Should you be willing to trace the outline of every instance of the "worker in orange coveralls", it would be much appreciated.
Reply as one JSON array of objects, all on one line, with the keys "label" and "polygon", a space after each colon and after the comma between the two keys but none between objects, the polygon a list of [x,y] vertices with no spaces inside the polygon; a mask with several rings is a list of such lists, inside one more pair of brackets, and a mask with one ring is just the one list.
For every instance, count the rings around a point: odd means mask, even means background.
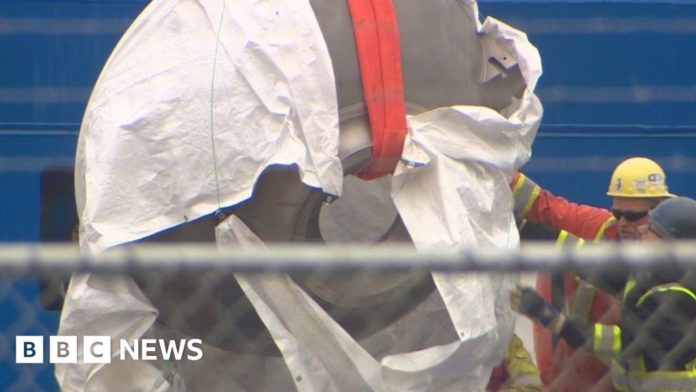
[{"label": "worker in orange coveralls", "polygon": [[[580,246],[586,241],[613,240],[636,240],[640,238],[639,228],[648,222],[648,212],[663,200],[675,196],[668,192],[665,173],[657,163],[645,157],[633,157],[622,162],[614,170],[607,194],[613,198],[612,211],[604,209],[570,202],[543,189],[521,173],[517,173],[511,185],[515,199],[515,215],[518,222],[526,220],[549,226],[561,231],[556,241],[559,246]],[[561,392],[600,391],[613,391],[609,369],[601,362],[590,354],[574,350],[563,340],[556,340],[548,330],[535,325],[535,349],[542,380],[548,389]],[[565,309],[577,318],[584,318],[590,322],[617,323],[619,318],[619,302],[607,293],[596,289],[573,274],[538,275],[537,289],[542,296],[560,309]]]}]

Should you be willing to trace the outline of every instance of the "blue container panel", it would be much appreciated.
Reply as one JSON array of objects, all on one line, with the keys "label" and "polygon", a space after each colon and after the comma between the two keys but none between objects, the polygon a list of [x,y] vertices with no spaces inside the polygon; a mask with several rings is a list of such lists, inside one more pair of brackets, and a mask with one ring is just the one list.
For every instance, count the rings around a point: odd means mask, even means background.
[{"label": "blue container panel", "polygon": [[498,1],[487,0],[480,3],[481,14],[502,20],[527,32],[529,39],[540,50],[544,71],[537,91],[545,107],[544,124],[552,126],[570,124],[601,125],[637,124],[653,127],[692,127],[696,124],[692,107],[696,98],[696,74],[691,69],[696,57],[696,3],[684,1],[599,1]]},{"label": "blue container panel", "polygon": [[6,54],[0,64],[0,131],[4,124],[71,123],[74,129],[81,119],[87,99],[103,65],[120,37],[147,2],[143,1],[43,1],[24,0],[7,1],[0,2],[0,47]]}]

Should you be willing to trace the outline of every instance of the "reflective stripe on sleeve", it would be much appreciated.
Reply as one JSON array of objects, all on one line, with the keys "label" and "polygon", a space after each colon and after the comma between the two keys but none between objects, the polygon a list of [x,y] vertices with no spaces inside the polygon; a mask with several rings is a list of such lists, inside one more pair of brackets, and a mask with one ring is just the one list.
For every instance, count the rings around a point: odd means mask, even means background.
[{"label": "reflective stripe on sleeve", "polygon": [[625,287],[624,289],[623,300],[627,300],[625,299],[627,298],[629,293],[634,289],[636,285],[636,281],[635,279],[631,277],[627,282]]},{"label": "reflective stripe on sleeve", "polygon": [[593,241],[597,241],[602,240],[607,229],[613,225],[618,223],[614,217],[610,216],[600,227],[593,240]]},{"label": "reflective stripe on sleeve", "polygon": [[515,219],[519,221],[525,218],[527,214],[538,198],[541,191],[541,188],[533,181],[521,173],[518,180],[513,188],[514,206],[514,211]]},{"label": "reflective stripe on sleeve", "polygon": [[558,235],[556,242],[556,247],[559,248],[567,247],[571,247],[576,246],[574,247],[578,248],[585,244],[585,240],[570,233],[565,230],[561,230]]},{"label": "reflective stripe on sleeve", "polygon": [[657,286],[652,288],[647,292],[641,296],[637,302],[638,307],[642,302],[652,295],[658,293],[662,293],[670,291],[680,293],[690,297],[696,302],[696,294],[689,289],[681,285],[674,283],[670,284],[666,284]]},{"label": "reflective stripe on sleeve", "polygon": [[561,230],[559,233],[555,244],[557,248],[563,247],[563,245],[564,245],[569,233],[565,230]]}]

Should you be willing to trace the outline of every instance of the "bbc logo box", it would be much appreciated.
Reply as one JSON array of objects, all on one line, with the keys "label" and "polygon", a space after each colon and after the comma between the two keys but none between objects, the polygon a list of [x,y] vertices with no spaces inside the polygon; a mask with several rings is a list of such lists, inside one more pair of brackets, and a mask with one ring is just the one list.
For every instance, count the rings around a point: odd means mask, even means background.
[{"label": "bbc logo box", "polygon": [[[48,340],[48,358],[50,363],[77,363],[78,359],[78,338],[75,336],[50,336]],[[44,357],[45,349],[44,344],[45,340],[44,336],[16,336],[16,363],[25,364],[40,363],[44,363]],[[85,336],[83,344],[83,358],[86,363],[109,363],[111,356],[111,339],[107,336]]]},{"label": "bbc logo box", "polygon": [[16,363],[44,363],[44,349],[43,344],[44,336],[16,336],[16,349],[15,347],[16,355]]}]

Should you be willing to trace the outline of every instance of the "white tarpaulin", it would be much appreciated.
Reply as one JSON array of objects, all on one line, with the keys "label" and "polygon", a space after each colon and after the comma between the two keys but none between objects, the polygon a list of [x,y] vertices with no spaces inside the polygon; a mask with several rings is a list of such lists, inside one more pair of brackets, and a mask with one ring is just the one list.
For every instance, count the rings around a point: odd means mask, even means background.
[{"label": "white tarpaulin", "polygon": [[[458,106],[433,110],[408,118],[409,130],[402,159],[395,173],[392,188],[392,197],[408,231],[419,249],[450,247],[476,248],[488,246],[514,248],[519,245],[519,237],[512,214],[513,201],[509,186],[513,172],[530,158],[532,143],[541,120],[542,106],[533,92],[541,72],[541,63],[537,50],[527,40],[524,34],[490,17],[478,29],[484,36],[484,53],[507,53],[506,59],[515,59],[527,84],[524,94],[502,113],[481,106]],[[445,274],[435,273],[433,277],[461,341],[481,339],[484,347],[488,347],[490,356],[478,358],[483,365],[480,375],[486,375],[494,364],[486,361],[501,355],[513,328],[515,317],[509,307],[507,294],[515,282],[515,278],[480,274]],[[410,361],[405,366],[409,367],[422,366],[423,361]]]},{"label": "white tarpaulin", "polygon": [[[495,321],[475,319],[469,325],[480,324],[466,335],[454,336],[450,342],[415,351],[384,356],[381,361],[366,350],[378,345],[380,339],[392,339],[392,344],[402,339],[419,340],[414,346],[420,346],[438,332],[437,325],[450,320],[445,313],[432,310],[446,308],[436,297],[437,293],[410,312],[406,319],[363,341],[357,342],[286,274],[257,274],[253,275],[236,275],[237,280],[272,335],[288,367],[298,391],[476,391],[485,389],[491,367],[501,360],[492,347],[505,345],[511,332],[504,330],[512,327],[511,320],[505,320],[500,336],[496,330],[502,328]],[[473,308],[482,308],[494,317],[500,317],[500,309],[496,309],[494,294],[485,290],[491,288],[491,282],[497,282],[494,287],[500,289],[500,282],[483,274],[456,278],[456,289],[468,293],[469,298],[461,305]],[[219,247],[263,246],[262,242],[236,216],[230,216],[215,229]],[[480,300],[480,294],[488,295],[487,301],[475,304],[468,301]],[[428,318],[416,319],[419,314]]]},{"label": "white tarpaulin", "polygon": [[[82,249],[94,252],[142,238],[247,199],[260,172],[271,163],[297,163],[305,183],[333,194],[341,194],[342,174],[337,155],[338,137],[335,83],[326,46],[308,1],[235,1],[233,7],[221,1],[154,0],[125,34],[102,72],[86,110],[76,158],[76,189]],[[514,171],[530,157],[530,148],[541,118],[541,106],[533,91],[542,70],[539,55],[523,34],[492,18],[476,24],[484,51],[482,63],[495,56],[503,67],[518,65],[527,85],[523,95],[502,112],[479,106],[456,106],[435,109],[410,117],[403,158],[393,178],[392,198],[417,247],[516,247],[519,242],[512,215],[512,197],[508,184]],[[492,367],[501,359],[515,319],[506,301],[513,278],[480,274],[433,274],[438,292],[423,307],[440,306],[446,318],[421,318],[416,332],[397,322],[390,333],[399,340],[407,336],[428,341],[428,323],[447,322],[456,333],[450,342],[438,342],[422,350],[391,354],[378,360],[369,353],[371,341],[356,342],[289,279],[278,275],[239,282],[271,332],[291,372],[302,371],[304,382],[295,383],[302,390],[342,390],[345,385],[384,390],[483,390]],[[72,279],[61,318],[61,335],[111,335],[113,340],[138,338],[150,329],[158,313],[129,278],[80,275]],[[176,390],[153,364],[119,362],[108,365],[55,365],[58,382],[65,391],[104,390],[112,383],[122,389],[124,378],[133,390]],[[303,302],[305,321],[276,302],[280,299]],[[496,76],[500,69],[485,65],[481,81]],[[475,2],[463,1],[472,16],[478,15]]]},{"label": "white tarpaulin", "polygon": [[338,122],[335,86],[330,58],[312,10],[307,1],[236,1],[232,3],[213,0],[161,0],[150,3],[121,39],[103,70],[90,98],[82,123],[76,158],[76,196],[81,221],[80,240],[83,247],[94,252],[138,239],[211,213],[221,206],[233,205],[250,197],[257,177],[268,165],[298,163],[304,183],[332,194],[341,194],[342,172],[338,157]]}]

